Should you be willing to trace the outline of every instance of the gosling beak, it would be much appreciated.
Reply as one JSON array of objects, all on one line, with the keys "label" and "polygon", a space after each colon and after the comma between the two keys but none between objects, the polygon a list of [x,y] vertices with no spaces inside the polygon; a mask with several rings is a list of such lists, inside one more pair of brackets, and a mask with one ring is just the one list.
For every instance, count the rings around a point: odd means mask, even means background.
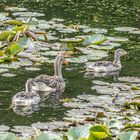
[{"label": "gosling beak", "polygon": [[68,61],[66,60],[64,60],[63,64],[68,65]]},{"label": "gosling beak", "polygon": [[11,103],[9,107],[10,110],[14,105]]},{"label": "gosling beak", "polygon": [[129,54],[128,52],[124,51],[124,55]]}]

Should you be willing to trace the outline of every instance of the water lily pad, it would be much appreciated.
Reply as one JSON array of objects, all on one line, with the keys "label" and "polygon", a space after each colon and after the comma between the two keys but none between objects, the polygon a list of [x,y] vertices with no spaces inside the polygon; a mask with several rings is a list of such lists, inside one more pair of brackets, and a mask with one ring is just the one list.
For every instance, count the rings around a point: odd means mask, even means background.
[{"label": "water lily pad", "polygon": [[66,38],[64,39],[60,39],[60,41],[65,42],[73,43],[82,42],[83,40],[82,39],[74,38]]},{"label": "water lily pad", "polygon": [[84,54],[92,55],[94,57],[102,57],[100,58],[104,57],[107,57],[108,56],[108,52],[107,51],[97,50],[91,48],[77,47],[75,48],[78,49],[80,51]]},{"label": "water lily pad", "polygon": [[133,88],[132,87],[132,86],[129,85],[125,83],[111,83],[110,86],[112,87],[116,87],[124,91],[128,91]]},{"label": "water lily pad", "polygon": [[60,31],[68,33],[66,32],[72,32],[70,30],[66,30],[67,28],[67,26],[61,23],[56,23],[53,21],[48,22],[51,24],[52,28],[56,30],[62,32]]},{"label": "water lily pad", "polygon": [[23,52],[20,52],[16,55],[19,57],[24,58],[28,58],[32,57],[32,53],[24,51],[25,52],[21,51]]},{"label": "water lily pad", "polygon": [[14,128],[10,130],[13,132],[17,133],[21,133],[22,136],[29,136],[34,135],[35,132],[34,131],[31,127],[27,126],[14,126]]},{"label": "water lily pad", "polygon": [[32,12],[16,12],[12,13],[13,16],[17,16],[26,17],[40,17],[46,15],[42,13]]},{"label": "water lily pad", "polygon": [[42,29],[49,30],[47,29],[52,29],[52,26],[50,24],[49,25],[47,21],[41,20],[42,21],[38,20],[39,24],[38,23],[37,27],[42,30]]},{"label": "water lily pad", "polygon": [[132,27],[119,27],[117,28],[113,28],[117,31],[124,32],[128,32],[140,30],[138,28]]},{"label": "water lily pad", "polygon": [[70,129],[69,130],[67,133],[67,137],[72,140],[77,140],[81,138],[81,139],[84,138],[88,138],[89,132],[90,127],[91,129],[91,125],[85,125],[83,126],[79,126],[75,128],[76,127],[74,127]]},{"label": "water lily pad", "polygon": [[105,125],[99,125],[101,124],[93,126],[90,128],[90,134],[88,138],[89,140],[98,139],[96,140],[105,139],[111,139],[111,134],[109,128]]},{"label": "water lily pad", "polygon": [[3,140],[1,139],[14,140],[19,138],[15,135],[15,134],[7,132],[5,132],[1,134],[0,139]]},{"label": "water lily pad", "polygon": [[66,115],[69,117],[75,118],[78,119],[76,118],[81,119],[82,119],[86,121],[87,120],[94,120],[97,116],[97,111],[93,111],[93,110],[89,108],[90,109],[86,108],[88,109],[84,109],[84,112],[83,111],[83,109],[74,109],[67,111]]},{"label": "water lily pad", "polygon": [[136,140],[137,136],[138,136],[138,132],[136,131],[127,131],[125,132],[121,132],[119,136],[119,140]]},{"label": "water lily pad", "polygon": [[115,94],[120,92],[119,88],[115,87],[111,88],[107,86],[94,86],[90,89],[95,90],[99,93],[102,94],[113,94],[114,93]]},{"label": "water lily pad", "polygon": [[11,128],[8,126],[4,125],[0,125],[0,132],[3,131],[7,131]]},{"label": "water lily pad", "polygon": [[20,60],[20,65],[23,66],[32,66],[33,62],[31,60],[23,58],[18,59]]},{"label": "water lily pad", "polygon": [[77,58],[66,58],[67,61],[73,63],[84,63],[88,61],[85,57],[79,57]]},{"label": "water lily pad", "polygon": [[66,121],[71,122],[75,122],[81,124],[82,123],[83,124],[85,120],[84,118],[80,118],[72,117],[64,117],[63,120]]},{"label": "water lily pad", "polygon": [[93,104],[89,103],[84,103],[86,102],[82,103],[84,102],[71,102],[67,103],[64,103],[62,104],[66,107],[77,108],[85,109],[86,108],[93,107]]},{"label": "water lily pad", "polygon": [[110,41],[114,42],[112,41],[117,42],[124,42],[129,41],[129,39],[125,37],[107,37],[109,41]]},{"label": "water lily pad", "polygon": [[7,40],[8,36],[11,35],[15,35],[15,32],[14,31],[10,31],[6,30],[0,33],[0,40],[2,41]]},{"label": "water lily pad", "polygon": [[19,39],[19,41],[11,45],[7,51],[7,53],[8,51],[10,56],[14,56],[20,52],[26,47],[28,40],[28,38],[24,37],[23,37]]},{"label": "water lily pad", "polygon": [[95,28],[91,29],[93,28],[87,28],[83,30],[83,33],[87,33],[92,32],[93,33],[102,34],[107,33],[107,30],[105,29]]},{"label": "water lily pad", "polygon": [[135,30],[137,31],[130,31],[130,33],[134,34],[138,34],[139,35],[140,34],[140,30]]},{"label": "water lily pad", "polygon": [[105,42],[104,42],[100,45],[105,45],[103,46],[109,45],[111,47],[120,47],[122,45],[119,43],[107,41]]},{"label": "water lily pad", "polygon": [[0,68],[0,73],[4,73],[10,71],[8,69]]},{"label": "water lily pad", "polygon": [[136,77],[131,77],[127,76],[129,77],[119,77],[118,80],[120,81],[134,83],[140,83],[140,78]]},{"label": "water lily pad", "polygon": [[58,37],[52,35],[48,35],[50,36],[47,36],[47,39],[50,41],[55,41],[59,39]]},{"label": "water lily pad", "polygon": [[99,60],[103,58],[103,56],[95,56],[92,54],[87,55],[79,56],[80,60],[82,57],[82,59],[93,60]]},{"label": "water lily pad", "polygon": [[39,55],[35,56],[37,55],[32,55],[32,57],[30,57],[30,61],[31,59],[32,61],[41,63],[48,62],[49,58],[42,56],[37,56]]},{"label": "water lily pad", "polygon": [[80,39],[84,40],[88,37],[90,36],[88,35],[79,35],[77,36],[76,37],[76,38],[80,38]]},{"label": "water lily pad", "polygon": [[85,44],[100,44],[106,41],[107,39],[108,41],[107,37],[101,34],[94,34],[86,38],[84,42],[82,43]]},{"label": "water lily pad", "polygon": [[38,135],[40,136],[36,136],[36,138],[34,139],[39,140],[63,140],[61,137],[53,132],[46,132],[43,134]]},{"label": "water lily pad", "polygon": [[93,80],[92,83],[96,85],[107,86],[111,85],[110,84],[110,83],[98,80]]},{"label": "water lily pad", "polygon": [[22,11],[27,11],[27,9],[23,7],[13,7],[9,6],[11,7],[6,6],[5,9],[5,10],[13,12]]},{"label": "water lily pad", "polygon": [[0,13],[0,21],[2,21],[6,19],[6,15],[4,13]]},{"label": "water lily pad", "polygon": [[85,28],[83,31],[83,33],[88,33],[92,32],[92,28]]},{"label": "water lily pad", "polygon": [[15,77],[17,75],[10,73],[5,73],[0,76],[9,77]]},{"label": "water lily pad", "polygon": [[102,50],[110,50],[114,48],[114,46],[106,45],[108,46],[103,45],[105,46],[93,45],[89,45],[88,47],[90,48]]},{"label": "water lily pad", "polygon": [[19,20],[6,20],[5,22],[4,20],[4,24],[12,25],[16,25],[19,26],[23,25],[23,22]]},{"label": "water lily pad", "polygon": [[2,68],[11,69],[16,69],[20,68],[20,62],[12,62],[8,64],[0,64],[1,69]]},{"label": "water lily pad", "polygon": [[61,43],[57,42],[55,43],[51,46],[52,51],[53,50],[57,50],[56,51],[60,50],[61,46]]},{"label": "water lily pad", "polygon": [[72,28],[58,28],[55,30],[57,30],[61,33],[73,33],[77,32],[77,30]]},{"label": "water lily pad", "polygon": [[43,52],[42,55],[47,56],[56,56],[58,53],[58,51],[45,51],[47,52]]},{"label": "water lily pad", "polygon": [[64,20],[65,19],[57,18],[53,18],[52,21],[59,22],[63,22]]},{"label": "water lily pad", "polygon": [[68,128],[71,124],[72,126],[72,123],[59,121],[55,121],[51,122],[43,123],[37,122],[39,123],[34,123],[30,126],[33,126],[31,127],[35,129],[35,128],[43,130],[51,130],[49,131],[56,130],[62,130]]},{"label": "water lily pad", "polygon": [[40,71],[41,69],[40,68],[32,67],[26,67],[25,69],[28,71]]}]

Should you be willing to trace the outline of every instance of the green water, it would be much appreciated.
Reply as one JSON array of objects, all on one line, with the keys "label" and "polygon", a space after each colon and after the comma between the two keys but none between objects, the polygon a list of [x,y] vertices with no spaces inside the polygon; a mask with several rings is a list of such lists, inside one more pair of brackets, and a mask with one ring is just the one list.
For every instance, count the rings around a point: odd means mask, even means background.
[{"label": "green water", "polygon": [[[136,0],[124,0],[126,1],[118,0],[98,0],[98,2],[94,0],[68,0],[63,2],[63,0],[47,0],[44,2],[37,2],[25,1],[23,2],[14,0],[10,0],[7,2],[0,2],[1,10],[7,5],[14,6],[19,6],[21,5],[25,7],[30,11],[35,11],[44,13],[47,15],[42,19],[48,20],[54,18],[63,18],[68,23],[78,23],[92,26],[93,27],[104,28],[108,29],[107,35],[112,36],[121,36],[128,37],[130,41],[129,43],[125,43],[121,46],[125,49],[125,47],[130,54],[122,59],[122,63],[123,67],[120,76],[135,76],[140,77],[140,35],[133,35],[125,33],[116,32],[112,29],[115,27],[126,26],[130,26],[140,28],[140,1]],[[14,70],[13,71],[18,76],[10,78],[1,77],[0,88],[0,124],[3,124],[11,126],[16,125],[29,125],[35,122],[45,122],[49,120],[55,119],[60,120],[64,117],[66,109],[57,100],[51,102],[41,105],[45,107],[39,107],[38,111],[36,111],[32,114],[28,116],[21,116],[14,113],[10,106],[11,100],[14,95],[19,91],[24,89],[24,85],[26,81],[29,77],[34,77],[40,74],[46,73],[49,75],[53,75],[53,65],[44,64],[39,72],[35,72],[25,71],[24,69]],[[82,72],[80,72],[84,70],[83,65],[77,65],[71,64],[63,67],[63,73],[66,83],[66,89],[63,97],[75,97],[79,94],[87,93],[90,94],[97,94],[91,90],[91,79],[85,79]],[[113,82],[113,78],[111,76],[106,78],[98,78],[101,79],[105,79]],[[113,56],[111,52],[109,56],[106,60],[112,60]],[[129,50],[132,45],[135,48]]]}]

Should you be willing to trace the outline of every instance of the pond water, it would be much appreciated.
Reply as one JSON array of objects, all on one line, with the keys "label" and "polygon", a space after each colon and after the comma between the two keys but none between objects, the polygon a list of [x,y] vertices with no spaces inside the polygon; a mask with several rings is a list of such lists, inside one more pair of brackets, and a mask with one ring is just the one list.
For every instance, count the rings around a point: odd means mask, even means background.
[{"label": "pond water", "polygon": [[[109,31],[105,35],[112,36],[126,37],[130,40],[128,42],[124,42],[121,47],[125,49],[129,54],[122,58],[122,63],[123,67],[121,71],[120,76],[131,76],[140,77],[140,34],[131,34],[127,32],[118,32],[113,29],[121,26],[130,27],[140,28],[140,9],[140,1],[136,0],[129,1],[129,0],[124,1],[120,0],[113,1],[103,0],[99,0],[98,2],[94,0],[81,0],[77,1],[75,0],[67,1],[63,2],[62,0],[49,0],[44,2],[28,1],[25,0],[21,2],[14,0],[7,2],[0,2],[0,11],[4,11],[4,6],[21,6],[26,8],[30,11],[45,13],[45,16],[39,19],[49,20],[53,18],[59,18],[64,19],[66,24],[76,24],[85,25],[96,28],[104,28]],[[40,105],[35,112],[30,115],[26,116],[17,115],[10,106],[12,97],[19,91],[23,90],[26,80],[30,77],[34,77],[40,74],[44,74],[53,75],[53,65],[46,63],[40,66],[41,70],[39,71],[28,71],[23,68],[16,70],[11,71],[17,75],[14,77],[5,77],[1,76],[0,89],[0,124],[3,124],[11,126],[16,125],[30,125],[35,122],[45,122],[51,120],[61,120],[65,115],[66,108],[57,100],[49,101]],[[96,94],[96,92],[91,90],[91,79],[84,78],[83,74],[84,68],[84,64],[71,64],[63,67],[63,75],[65,79],[66,83],[66,89],[63,97],[71,98],[84,93],[92,94]],[[114,81],[112,76],[102,78],[93,78],[98,79],[109,81],[111,82]],[[107,60],[113,60],[113,53],[109,53],[109,57],[104,58]]]}]

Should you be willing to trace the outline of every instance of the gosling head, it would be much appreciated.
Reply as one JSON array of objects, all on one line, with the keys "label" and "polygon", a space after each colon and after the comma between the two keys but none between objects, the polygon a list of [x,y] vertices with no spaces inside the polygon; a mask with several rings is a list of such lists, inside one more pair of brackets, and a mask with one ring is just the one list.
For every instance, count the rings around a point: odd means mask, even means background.
[{"label": "gosling head", "polygon": [[58,54],[55,59],[55,62],[59,62],[59,63],[63,64],[63,63],[65,59],[64,60],[64,55],[62,53],[58,53]]},{"label": "gosling head", "polygon": [[115,55],[119,56],[120,57],[127,54],[128,53],[124,50],[122,49],[118,49],[115,51]]}]

